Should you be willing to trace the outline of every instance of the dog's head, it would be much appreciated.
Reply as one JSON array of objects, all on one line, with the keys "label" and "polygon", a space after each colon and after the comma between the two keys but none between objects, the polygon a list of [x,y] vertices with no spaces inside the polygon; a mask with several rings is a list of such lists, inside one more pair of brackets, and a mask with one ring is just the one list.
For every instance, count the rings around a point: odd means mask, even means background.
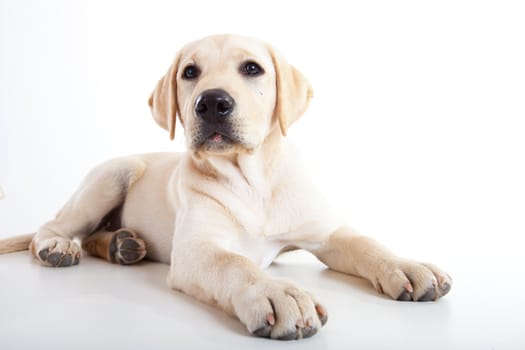
[{"label": "dog's head", "polygon": [[266,44],[256,39],[227,35],[219,35],[205,38],[187,45],[179,52],[169,70],[159,81],[149,100],[149,104],[154,118],[159,125],[168,131],[173,140],[177,116],[185,129],[186,142],[189,150],[205,154],[224,154],[244,152],[253,152],[275,128],[279,128],[284,136],[288,127],[304,113],[313,94],[310,84],[300,72],[286,62],[278,52]]}]

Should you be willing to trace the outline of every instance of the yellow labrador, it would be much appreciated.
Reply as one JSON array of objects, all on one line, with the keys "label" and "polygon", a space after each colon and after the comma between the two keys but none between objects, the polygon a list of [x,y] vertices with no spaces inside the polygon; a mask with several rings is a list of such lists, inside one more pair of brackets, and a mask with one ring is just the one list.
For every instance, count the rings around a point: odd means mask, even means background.
[{"label": "yellow labrador", "polygon": [[250,332],[258,336],[280,339],[295,339],[314,335],[327,320],[327,311],[311,294],[290,283],[275,279],[263,272],[278,254],[287,250],[301,248],[312,252],[331,269],[366,278],[380,291],[397,300],[428,301],[437,299],[448,292],[452,282],[447,274],[433,265],[420,263],[398,257],[371,239],[360,235],[342,224],[327,211],[322,198],[308,181],[298,161],[297,150],[285,136],[287,129],[305,112],[313,91],[306,78],[269,45],[254,39],[229,35],[206,37],[183,47],[166,74],[158,83],[149,100],[154,120],[174,137],[177,116],[184,129],[188,151],[180,154],[144,154],[111,160],[95,168],[55,218],[42,226],[35,235],[9,239],[0,243],[0,251],[5,252],[28,248],[31,239],[31,252],[45,266],[68,266],[77,264],[81,256],[80,239],[87,252],[124,265],[134,263],[146,257],[152,260],[171,264],[166,284],[208,303],[214,304],[240,320]]}]

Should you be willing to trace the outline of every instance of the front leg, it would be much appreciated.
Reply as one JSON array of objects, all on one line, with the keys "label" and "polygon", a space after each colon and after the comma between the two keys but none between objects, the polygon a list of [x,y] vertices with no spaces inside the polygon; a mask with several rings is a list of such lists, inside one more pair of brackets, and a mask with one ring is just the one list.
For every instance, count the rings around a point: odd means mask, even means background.
[{"label": "front leg", "polygon": [[326,310],[308,293],[287,282],[273,279],[267,275],[246,257],[230,252],[207,240],[192,240],[188,242],[174,241],[170,270],[167,280],[169,287],[179,290],[210,304],[217,305],[229,314],[237,316],[251,334],[258,336],[284,340],[309,337],[316,333],[326,321]]},{"label": "front leg", "polygon": [[311,250],[320,260],[333,270],[362,277],[368,279],[380,293],[384,293],[397,300],[408,301],[427,301],[436,300],[449,292],[452,282],[450,276],[435,266],[430,264],[421,263],[397,257],[371,238],[359,235],[347,227],[342,227],[328,237],[325,242]]}]

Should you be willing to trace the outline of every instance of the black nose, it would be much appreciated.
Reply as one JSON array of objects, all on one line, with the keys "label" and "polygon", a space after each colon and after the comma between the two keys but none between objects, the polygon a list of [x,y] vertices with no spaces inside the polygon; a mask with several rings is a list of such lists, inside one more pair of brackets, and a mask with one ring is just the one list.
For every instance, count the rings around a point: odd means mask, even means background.
[{"label": "black nose", "polygon": [[230,115],[232,113],[234,106],[234,99],[225,91],[221,89],[211,89],[203,92],[198,96],[195,102],[195,111],[198,116],[209,122],[219,122]]}]

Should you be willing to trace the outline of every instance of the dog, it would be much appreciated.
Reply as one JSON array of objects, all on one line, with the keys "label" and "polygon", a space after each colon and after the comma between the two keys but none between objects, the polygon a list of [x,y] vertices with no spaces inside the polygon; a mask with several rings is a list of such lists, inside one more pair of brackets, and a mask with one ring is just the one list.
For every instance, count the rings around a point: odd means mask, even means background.
[{"label": "dog", "polygon": [[436,266],[398,257],[370,238],[361,235],[343,224],[331,214],[323,198],[306,177],[298,158],[298,151],[286,136],[287,130],[306,110],[313,93],[308,80],[273,47],[256,39],[230,35],[216,35],[190,43],[181,49],[166,74],[160,79],[148,101],[154,120],[174,138],[177,123],[184,127],[187,152],[135,155],[111,160],[100,165],[89,173],[79,188],[54,219],[41,226],[36,234],[6,239],[0,242],[0,253],[29,248],[33,256],[45,266],[62,267],[79,264],[82,247],[89,253],[114,263],[133,264],[144,258],[170,264],[167,283],[170,288],[184,292],[204,302],[215,305],[241,321],[249,332],[257,336],[283,340],[305,338],[316,334],[327,321],[327,310],[316,297],[289,282],[272,278],[263,271],[280,253],[295,249],[307,249],[331,269],[367,279],[381,293],[401,301],[434,301],[448,293],[452,284],[450,276]]}]

